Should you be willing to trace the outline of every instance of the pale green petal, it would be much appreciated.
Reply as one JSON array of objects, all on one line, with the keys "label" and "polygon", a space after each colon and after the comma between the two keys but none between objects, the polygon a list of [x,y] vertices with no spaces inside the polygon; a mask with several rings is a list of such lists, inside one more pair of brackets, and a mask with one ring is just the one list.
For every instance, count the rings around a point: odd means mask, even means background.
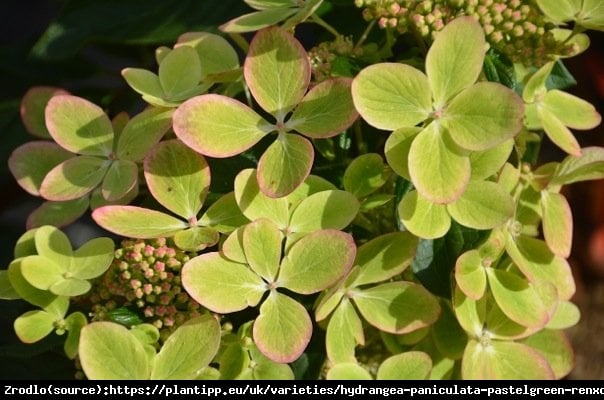
[{"label": "pale green petal", "polygon": [[261,157],[258,163],[257,177],[260,190],[266,195],[272,198],[277,198],[286,196],[294,191],[308,176],[312,167],[314,156],[313,146],[309,140],[297,134],[289,133],[281,136],[271,144]]},{"label": "pale green petal", "polygon": [[267,289],[262,279],[246,266],[229,260],[216,252],[203,254],[192,259],[186,263],[182,270],[182,278],[183,286],[192,298],[205,307],[215,312],[222,313],[230,313],[242,310],[251,306],[256,306]]},{"label": "pale green petal", "polygon": [[274,8],[246,14],[227,22],[219,27],[223,32],[233,33],[252,32],[275,24],[286,19],[297,12],[297,9],[293,8]]},{"label": "pale green petal", "polygon": [[311,320],[305,308],[299,303],[287,296],[273,290],[260,307],[260,314],[254,322],[253,333],[254,340],[260,351],[268,358],[279,363],[289,363],[299,358],[309,343],[313,329]]},{"label": "pale green petal", "polygon": [[144,170],[145,179],[150,192],[157,201],[169,210],[189,221],[193,221],[201,209],[209,188],[211,178],[209,167],[204,157],[191,149],[178,140],[168,140],[160,143],[151,150],[145,159]]},{"label": "pale green petal", "polygon": [[82,328],[80,337],[79,358],[84,372],[87,378],[92,380],[123,379],[140,380],[149,378],[151,367],[148,362],[148,356],[142,343],[124,326],[110,322],[94,322]]},{"label": "pale green petal", "polygon": [[333,314],[327,327],[326,337],[325,342],[327,354],[331,362],[335,364],[345,362],[356,362],[355,353],[356,346],[364,344],[364,339],[362,323],[350,301],[346,299],[342,301]]},{"label": "pale green petal", "polygon": [[[305,50],[292,34],[278,27],[271,27],[257,33],[251,43],[244,66],[244,74],[245,80],[254,98],[263,109],[282,122],[287,113],[293,109],[302,99],[308,88],[310,82],[311,72],[310,63]],[[266,13],[270,11],[262,11]]]},{"label": "pale green petal", "polygon": [[436,109],[440,109],[459,92],[475,83],[482,69],[486,48],[486,44],[483,30],[481,26],[472,16],[457,17],[454,21],[446,24],[445,28],[439,32],[426,57],[426,72],[430,85]]},{"label": "pale green petal", "polygon": [[426,76],[420,71],[408,65],[395,63],[382,63],[370,66],[361,71],[353,81],[352,93],[355,106],[363,118],[370,124],[380,129],[393,130],[403,127],[411,127],[425,120],[431,112],[431,103],[429,85]]},{"label": "pale green petal", "polygon": [[571,252],[573,232],[573,223],[572,212],[569,203],[563,195],[558,193],[554,193],[544,190],[541,193],[542,222],[543,232],[545,240],[548,246],[553,253],[564,258],[568,258]]},{"label": "pale green petal", "polygon": [[601,120],[601,116],[592,104],[580,98],[568,93],[558,90],[550,90],[543,98],[540,105],[558,118],[562,124],[573,129],[586,130],[594,128],[600,124]]},{"label": "pale green petal", "polygon": [[40,195],[46,199],[53,201],[65,201],[77,199],[88,194],[101,183],[110,164],[108,161],[94,156],[76,156],[65,161],[49,171],[40,186]]},{"label": "pale green petal", "polygon": [[537,351],[526,345],[514,342],[493,341],[489,344],[484,344],[472,339],[468,344],[464,353],[461,369],[462,379],[510,380],[535,380],[554,379],[554,373],[546,359]]},{"label": "pale green petal", "polygon": [[490,82],[480,82],[463,91],[452,100],[447,108],[443,111],[442,124],[447,130],[454,142],[464,149],[474,151],[482,151],[497,146],[518,134],[523,125],[524,107],[523,102],[517,94],[501,84]]},{"label": "pale green petal", "polygon": [[170,236],[177,232],[187,228],[187,224],[183,221],[172,216],[158,211],[132,206],[104,206],[98,208],[93,211],[92,216],[96,223],[105,229],[125,237],[140,238],[155,238],[165,236]]},{"label": "pale green petal", "polygon": [[536,0],[539,7],[547,17],[558,23],[574,20],[581,7],[581,2],[584,0],[563,0],[555,2],[551,0]]},{"label": "pale green petal", "polygon": [[460,197],[465,190],[471,176],[471,168],[468,156],[461,154],[454,144],[448,140],[446,133],[441,129],[437,122],[433,122],[414,139],[409,152],[409,173],[413,183],[420,194],[429,201],[439,204],[446,204],[451,203]]},{"label": "pale green petal", "polygon": [[447,210],[453,219],[465,226],[475,229],[491,229],[503,224],[512,217],[514,210],[514,205],[512,197],[499,185],[490,181],[472,181],[468,186],[465,192],[459,199],[452,203],[447,205]]},{"label": "pale green petal", "polygon": [[[177,137],[194,150],[202,154],[219,158],[229,157],[240,153],[250,148],[272,130],[271,126],[257,113],[242,103],[229,97],[213,94],[208,94],[189,99],[180,106],[173,115],[173,127]],[[237,118],[232,117],[237,114]]]},{"label": "pale green petal", "polygon": [[181,101],[186,99],[185,94],[195,88],[201,80],[201,68],[199,58],[196,52],[193,48],[186,46],[173,49],[159,64],[159,80],[167,101]]},{"label": "pale green petal", "polygon": [[202,367],[207,366],[212,360],[219,348],[221,331],[217,320],[211,314],[190,319],[173,332],[164,343],[156,357],[154,358],[151,379],[161,380],[174,379],[194,379],[198,377]]},{"label": "pale green petal", "polygon": [[428,379],[432,368],[432,360],[428,354],[420,351],[409,351],[392,356],[386,359],[380,366],[377,373],[377,380],[419,380]]},{"label": "pale green petal", "polygon": [[573,134],[560,120],[556,114],[554,114],[546,108],[542,107],[538,107],[538,114],[539,116],[546,134],[551,141],[563,150],[569,154],[577,156],[581,156],[581,150],[580,145]]},{"label": "pale green petal", "polygon": [[85,99],[69,95],[55,95],[49,102],[45,111],[47,127],[53,139],[62,147],[70,152],[92,156],[107,156],[112,153],[114,136],[113,128],[109,119],[101,108]]},{"label": "pale green petal", "polygon": [[353,300],[364,319],[372,325],[386,332],[401,334],[408,333],[432,324],[437,320],[440,313],[440,307],[436,298],[421,285],[403,281],[398,281],[384,284],[367,289],[354,291]]},{"label": "pale green petal", "polygon": [[445,235],[449,229],[451,224],[451,219],[445,205],[433,203],[425,199],[416,191],[412,191],[405,195],[399,204],[398,209],[398,214],[406,229],[415,235],[425,239],[433,239],[441,237]]}]

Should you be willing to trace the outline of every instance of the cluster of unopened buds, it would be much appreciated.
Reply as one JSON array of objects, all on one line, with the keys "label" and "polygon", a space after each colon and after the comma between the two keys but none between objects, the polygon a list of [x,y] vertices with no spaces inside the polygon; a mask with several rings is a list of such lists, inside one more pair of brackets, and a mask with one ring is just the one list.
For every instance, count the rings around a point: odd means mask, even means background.
[{"label": "cluster of unopened buds", "polygon": [[333,76],[333,64],[337,59],[339,57],[347,57],[353,59],[357,58],[363,55],[363,48],[356,48],[350,37],[342,36],[338,36],[335,40],[328,42],[324,42],[313,48],[308,52],[313,73],[313,77],[316,82],[320,82]]},{"label": "cluster of unopened buds", "polygon": [[96,281],[92,290],[86,297],[92,305],[91,317],[95,320],[110,320],[111,312],[122,307],[134,310],[142,317],[144,322],[151,323],[159,329],[162,334],[168,334],[190,318],[200,315],[201,306],[190,297],[182,287],[180,272],[182,267],[189,259],[189,255],[181,250],[170,246],[164,238],[146,240],[135,240],[127,239],[122,241],[122,247],[116,250],[114,261],[106,273]]},{"label": "cluster of unopened buds", "polygon": [[356,6],[364,8],[363,15],[366,20],[377,20],[380,27],[393,29],[400,33],[412,33],[429,42],[433,41],[437,33],[450,21],[461,15],[471,15],[480,22],[485,32],[486,38],[492,47],[502,52],[515,63],[538,66],[550,61],[554,55],[567,55],[573,51],[572,45],[557,41],[552,31],[555,26],[547,21],[534,0],[355,0]]}]

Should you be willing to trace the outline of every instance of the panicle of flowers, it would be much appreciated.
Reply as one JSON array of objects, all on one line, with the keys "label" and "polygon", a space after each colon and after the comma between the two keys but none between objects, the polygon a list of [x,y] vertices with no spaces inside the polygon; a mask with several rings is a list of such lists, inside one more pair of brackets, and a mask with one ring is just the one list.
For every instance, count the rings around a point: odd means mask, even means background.
[{"label": "panicle of flowers", "polygon": [[503,53],[515,63],[522,63],[526,65],[541,66],[557,55],[569,55],[573,50],[572,45],[557,41],[552,31],[557,26],[548,22],[534,0],[355,0],[357,7],[364,7],[363,15],[366,20],[377,20],[380,28],[390,28],[402,34],[408,32],[419,36],[428,43],[432,42],[439,31],[450,21],[461,15],[470,15],[480,22],[485,32],[486,38],[490,45]]},{"label": "panicle of flowers", "polygon": [[454,18],[453,10],[445,0],[355,0],[356,7],[364,7],[363,12],[363,17],[367,20],[377,20],[378,24],[381,28],[390,28],[394,29],[400,33],[413,32],[418,34],[424,38],[433,40],[435,33],[441,30],[447,22]]},{"label": "panicle of flowers", "polygon": [[95,282],[93,288],[87,297],[92,306],[91,313],[93,320],[107,320],[111,311],[121,307],[136,309],[143,321],[155,325],[164,337],[190,318],[200,315],[201,306],[190,297],[182,287],[180,272],[182,267],[190,258],[188,254],[170,245],[165,238],[147,240],[137,239],[125,239],[115,253],[114,261],[108,271]]},{"label": "panicle of flowers", "polygon": [[338,57],[346,57],[354,59],[363,56],[363,48],[356,48],[351,38],[344,36],[338,36],[335,40],[328,42],[323,42],[309,50],[309,55],[314,81],[319,82],[323,81],[331,77],[336,76],[333,71],[334,63]]},{"label": "panicle of flowers", "polygon": [[490,45],[506,54],[514,62],[529,65],[540,66],[551,60],[556,55],[565,55],[571,52],[572,47],[556,40],[552,31],[556,26],[546,21],[545,17],[533,0],[528,1],[514,0],[505,1],[501,0],[466,0],[457,2],[462,3],[459,10],[465,14],[474,16],[482,25]]}]

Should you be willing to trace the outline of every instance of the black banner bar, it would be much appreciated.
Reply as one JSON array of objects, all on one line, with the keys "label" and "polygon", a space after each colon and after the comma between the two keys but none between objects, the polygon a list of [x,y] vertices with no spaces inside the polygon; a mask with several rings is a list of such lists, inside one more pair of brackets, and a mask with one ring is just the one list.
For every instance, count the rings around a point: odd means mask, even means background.
[{"label": "black banner bar", "polygon": [[177,396],[214,397],[297,396],[327,396],[381,398],[391,397],[404,398],[435,396],[489,397],[494,396],[604,396],[604,381],[422,381],[168,381],[31,381],[21,381],[11,382],[3,381],[1,394],[5,397],[39,395],[46,396],[121,396],[136,397],[140,396],[169,397]]}]

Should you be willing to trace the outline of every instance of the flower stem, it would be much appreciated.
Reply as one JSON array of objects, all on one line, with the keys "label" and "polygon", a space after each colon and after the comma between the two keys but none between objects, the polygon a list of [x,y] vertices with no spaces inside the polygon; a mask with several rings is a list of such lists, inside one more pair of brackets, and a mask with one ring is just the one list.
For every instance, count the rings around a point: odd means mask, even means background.
[{"label": "flower stem", "polygon": [[332,26],[317,15],[314,13],[311,17],[312,21],[313,22],[321,26],[331,33],[336,37],[340,37],[340,33]]},{"label": "flower stem", "polygon": [[368,25],[362,34],[358,41],[354,47],[354,50],[358,50],[362,45],[367,38],[370,32],[374,26],[376,22],[376,20],[372,20]]},{"label": "flower stem", "polygon": [[230,33],[229,35],[231,39],[235,42],[242,51],[247,54],[247,53],[249,49],[249,44],[245,38],[240,34],[236,33]]},{"label": "flower stem", "polygon": [[354,123],[353,128],[355,135],[356,142],[358,154],[363,154],[367,153],[367,145],[364,140],[363,138],[361,126],[358,120]]}]

